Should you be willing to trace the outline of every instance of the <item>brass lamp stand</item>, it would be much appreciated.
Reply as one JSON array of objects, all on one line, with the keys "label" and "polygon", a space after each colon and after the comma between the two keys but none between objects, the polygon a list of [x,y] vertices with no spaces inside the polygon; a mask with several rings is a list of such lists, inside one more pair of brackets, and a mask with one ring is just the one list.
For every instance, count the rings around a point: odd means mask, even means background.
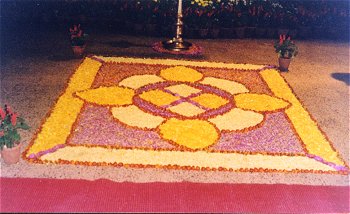
[{"label": "brass lamp stand", "polygon": [[168,50],[173,51],[184,51],[189,50],[189,49],[192,45],[192,44],[183,40],[182,35],[182,30],[183,24],[182,17],[183,19],[182,10],[182,0],[179,0],[178,3],[177,24],[176,22],[176,35],[173,39],[165,41],[162,42],[163,47]]}]

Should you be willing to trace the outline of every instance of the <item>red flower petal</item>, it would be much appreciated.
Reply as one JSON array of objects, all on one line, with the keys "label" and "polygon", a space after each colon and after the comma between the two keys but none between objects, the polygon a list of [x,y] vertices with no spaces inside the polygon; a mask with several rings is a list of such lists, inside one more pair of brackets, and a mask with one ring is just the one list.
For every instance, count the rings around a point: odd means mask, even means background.
[{"label": "red flower petal", "polygon": [[15,126],[17,121],[17,115],[18,114],[15,113],[11,114],[11,122],[13,126]]}]

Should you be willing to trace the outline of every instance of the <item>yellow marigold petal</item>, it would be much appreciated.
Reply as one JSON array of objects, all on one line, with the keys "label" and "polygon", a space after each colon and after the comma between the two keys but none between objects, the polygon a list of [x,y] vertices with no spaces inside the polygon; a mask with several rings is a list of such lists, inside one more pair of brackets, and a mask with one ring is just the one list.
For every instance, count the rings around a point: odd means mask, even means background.
[{"label": "yellow marigold petal", "polygon": [[202,84],[206,84],[221,89],[230,93],[231,94],[245,93],[250,91],[243,85],[243,84],[228,80],[211,77],[205,77],[201,82]]},{"label": "yellow marigold petal", "polygon": [[264,94],[252,94],[249,93],[245,94],[239,94],[234,96],[234,99],[237,107],[240,108],[248,110],[259,111],[274,111],[282,109],[287,107],[291,104],[290,103],[276,97],[272,97],[268,95]]},{"label": "yellow marigold petal", "polygon": [[141,87],[146,85],[156,83],[165,81],[163,79],[156,75],[135,75],[122,80],[119,84],[119,86],[122,86],[134,89],[137,89]]},{"label": "yellow marigold petal", "polygon": [[162,77],[167,80],[171,81],[190,82],[195,82],[203,78],[203,74],[193,69],[187,67],[181,66],[176,66],[174,67],[173,67],[161,70],[160,75]]},{"label": "yellow marigold petal", "polygon": [[141,128],[145,128],[152,129],[158,127],[165,119],[159,116],[155,116],[151,114],[144,112],[137,107],[133,105],[129,105],[131,106],[121,107],[113,107],[111,110],[113,116],[121,122],[130,126]]},{"label": "yellow marigold petal", "polygon": [[192,149],[199,149],[207,147],[215,143],[219,138],[219,134],[215,127],[207,121],[197,120],[181,120],[173,118],[160,125],[159,129],[161,136],[165,139],[174,142],[179,145]]},{"label": "yellow marigold petal", "polygon": [[94,89],[92,89],[76,92],[76,95],[80,98],[88,102],[93,103],[100,105],[107,105],[114,106],[132,104],[132,98],[134,95],[134,91],[131,89],[114,86],[115,87],[101,87]]},{"label": "yellow marigold petal", "polygon": [[223,98],[213,94],[205,93],[191,99],[192,100],[203,106],[207,108],[216,109],[228,103],[229,101]]},{"label": "yellow marigold petal", "polygon": [[264,117],[262,114],[250,111],[246,111],[241,109],[235,108],[223,115],[220,115],[214,118],[209,119],[210,122],[214,123],[219,130],[233,131],[240,130],[258,125],[260,123],[263,121]]},{"label": "yellow marigold petal", "polygon": [[157,90],[146,91],[148,92],[143,92],[140,96],[141,98],[158,106],[168,105],[169,104],[179,99],[179,98],[169,93],[156,89]]}]

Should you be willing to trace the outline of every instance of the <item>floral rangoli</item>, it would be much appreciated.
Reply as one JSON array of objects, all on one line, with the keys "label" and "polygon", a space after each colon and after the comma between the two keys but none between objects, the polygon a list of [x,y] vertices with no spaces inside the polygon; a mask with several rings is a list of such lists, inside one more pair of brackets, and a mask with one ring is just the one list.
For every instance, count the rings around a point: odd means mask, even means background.
[{"label": "floral rangoli", "polygon": [[181,169],[241,171],[334,173],[348,174],[348,167],[335,150],[327,138],[296,97],[286,82],[273,67],[245,64],[234,64],[172,60],[101,57],[86,58],[71,78],[64,93],[60,97],[23,156],[26,160],[38,163],[56,163],[94,165],[109,165],[131,167],[157,167]]}]

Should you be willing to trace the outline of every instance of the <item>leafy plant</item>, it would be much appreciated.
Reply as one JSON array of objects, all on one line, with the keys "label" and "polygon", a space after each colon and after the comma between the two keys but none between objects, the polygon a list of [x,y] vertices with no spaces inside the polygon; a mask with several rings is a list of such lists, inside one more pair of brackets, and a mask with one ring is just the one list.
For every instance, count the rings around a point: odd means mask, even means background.
[{"label": "leafy plant", "polygon": [[298,55],[298,49],[297,47],[290,38],[291,37],[286,38],[286,35],[280,35],[280,37],[279,41],[276,41],[274,45],[275,50],[279,55],[279,57],[284,58],[292,58]]},{"label": "leafy plant", "polygon": [[85,45],[86,41],[87,34],[84,34],[82,29],[81,28],[80,24],[76,25],[74,25],[69,29],[70,33],[71,45],[74,46],[81,46]]},{"label": "leafy plant", "polygon": [[18,129],[28,130],[29,126],[26,124],[24,119],[20,117],[19,118],[17,113],[13,112],[9,106],[5,105],[4,110],[0,107],[0,148],[3,149],[5,145],[7,148],[11,148],[15,146],[15,145],[19,143],[21,138],[19,132],[18,134]]}]

